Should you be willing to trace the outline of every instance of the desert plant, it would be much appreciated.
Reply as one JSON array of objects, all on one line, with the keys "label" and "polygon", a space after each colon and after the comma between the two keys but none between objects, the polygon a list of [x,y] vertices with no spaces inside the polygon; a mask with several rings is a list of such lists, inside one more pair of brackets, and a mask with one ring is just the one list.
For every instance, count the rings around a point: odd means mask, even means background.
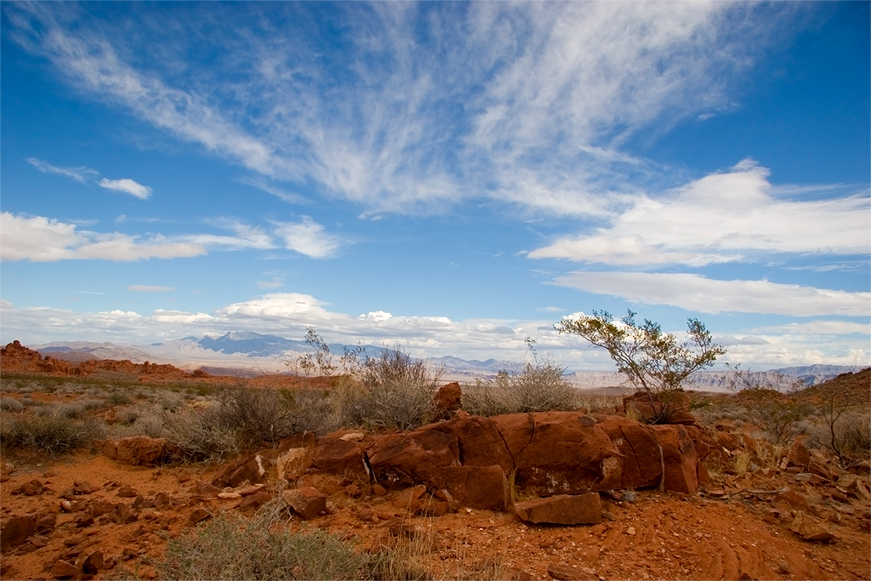
[{"label": "desert plant", "polygon": [[5,397],[0,398],[0,410],[5,411],[13,412],[17,412],[21,411],[25,408],[25,404],[21,403],[18,399],[11,397],[3,396]]},{"label": "desert plant", "polygon": [[577,389],[566,380],[564,368],[548,361],[541,363],[527,363],[520,373],[500,372],[494,379],[476,380],[476,385],[463,391],[463,408],[470,413],[487,416],[511,413],[519,413],[545,411],[566,411],[578,409],[582,403]]},{"label": "desert plant", "polygon": [[819,446],[827,449],[834,453],[842,467],[848,468],[861,462],[871,460],[871,413],[850,409],[845,409],[839,413],[833,412],[831,403],[828,410],[824,409],[820,419],[810,430],[809,445],[813,447]]},{"label": "desert plant", "polygon": [[331,391],[319,389],[296,389],[280,391],[286,411],[286,423],[291,433],[296,433],[308,431],[318,434],[324,434],[340,428],[339,416],[336,411],[335,397]]},{"label": "desert plant", "polygon": [[0,440],[5,449],[21,449],[25,448],[52,456],[61,454],[91,445],[93,441],[102,437],[104,426],[102,422],[93,418],[73,419],[57,413],[47,414],[26,413],[11,417],[4,417],[0,426]]},{"label": "desert plant", "polygon": [[279,391],[247,387],[242,384],[222,389],[217,395],[217,403],[214,419],[220,426],[237,431],[244,444],[249,446],[267,442],[274,443],[292,434],[294,431],[286,399]]},{"label": "desert plant", "polygon": [[164,415],[164,435],[174,455],[184,460],[196,462],[215,462],[241,453],[239,433],[234,429],[221,424],[215,417],[215,410],[208,408],[203,409],[187,409],[180,413],[169,413]]},{"label": "desert plant", "polygon": [[247,520],[234,514],[222,514],[168,542],[165,560],[157,564],[162,578],[199,580],[242,579],[248,580],[269,579],[309,579],[314,580],[359,579],[367,558],[353,550],[353,546],[344,542],[338,537],[318,529],[295,532],[284,530],[274,532],[260,519]]},{"label": "desert plant", "polygon": [[287,363],[295,374],[308,375],[319,375],[323,376],[330,375],[336,370],[336,366],[332,364],[332,355],[329,347],[323,339],[315,330],[313,327],[309,326],[304,341],[312,351],[297,356],[295,360]]},{"label": "desert plant", "polygon": [[616,322],[608,311],[594,311],[592,316],[582,314],[575,318],[565,318],[554,327],[561,333],[577,334],[595,346],[605,349],[615,363],[619,372],[625,374],[632,385],[646,394],[654,412],[653,416],[645,419],[650,423],[666,423],[678,407],[678,392],[692,373],[713,365],[718,356],[725,354],[725,348],[714,343],[711,334],[698,319],[688,319],[688,342],[680,343],[674,335],[662,332],[659,324],[646,319],[640,324],[635,322],[635,313],[630,311],[621,319]]},{"label": "desert plant", "polygon": [[398,348],[384,349],[379,357],[367,357],[362,369],[359,381],[348,384],[339,394],[338,403],[340,416],[344,424],[405,430],[425,424],[433,415],[432,399],[440,379],[440,371],[431,372],[425,360],[414,358]]}]

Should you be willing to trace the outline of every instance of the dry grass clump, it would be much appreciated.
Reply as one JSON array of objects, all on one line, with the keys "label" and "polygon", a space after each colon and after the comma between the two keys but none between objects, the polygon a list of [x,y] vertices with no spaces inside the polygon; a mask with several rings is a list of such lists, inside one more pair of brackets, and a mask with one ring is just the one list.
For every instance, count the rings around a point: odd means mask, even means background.
[{"label": "dry grass clump", "polygon": [[53,456],[88,447],[96,440],[103,437],[105,426],[103,422],[91,417],[73,418],[58,412],[56,408],[49,413],[21,413],[13,415],[4,413],[0,419],[0,441],[5,452],[13,450],[28,450]]},{"label": "dry grass clump", "polygon": [[249,520],[234,514],[222,514],[168,542],[165,560],[157,564],[162,578],[185,580],[247,580],[294,579],[321,580],[360,579],[366,558],[337,537],[317,529],[300,533],[292,533],[287,531],[271,532],[268,523],[260,519]]},{"label": "dry grass clump", "polygon": [[383,552],[373,555],[359,551],[352,542],[317,528],[290,530],[291,515],[280,496],[265,505],[250,519],[231,513],[223,513],[189,530],[178,538],[169,540],[165,558],[155,564],[162,578],[186,580],[264,579],[338,580],[345,579],[376,580],[411,580],[432,578],[426,561],[433,548],[433,535],[424,533],[405,537]]},{"label": "dry grass clump", "polygon": [[565,378],[564,368],[549,362],[543,363],[527,364],[521,373],[500,372],[494,380],[477,380],[475,386],[469,386],[463,393],[463,409],[474,415],[490,416],[503,414],[548,411],[569,411],[578,409],[582,402],[580,391]]},{"label": "dry grass clump", "polygon": [[871,460],[871,412],[866,411],[848,410],[832,424],[824,421],[819,421],[813,424],[809,431],[808,446],[825,448],[835,453],[845,466]]},{"label": "dry grass clump", "polygon": [[337,395],[337,406],[342,425],[405,430],[415,428],[427,423],[432,416],[433,410],[432,402],[433,396],[440,383],[441,372],[430,370],[425,360],[413,358],[399,349],[385,349],[379,357],[368,357],[359,372],[359,381],[347,381]]}]

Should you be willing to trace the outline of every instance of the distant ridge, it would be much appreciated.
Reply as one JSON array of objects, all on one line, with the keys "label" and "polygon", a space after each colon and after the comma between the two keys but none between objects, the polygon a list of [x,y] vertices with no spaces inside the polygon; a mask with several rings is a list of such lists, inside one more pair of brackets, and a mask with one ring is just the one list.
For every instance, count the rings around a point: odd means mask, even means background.
[{"label": "distant ridge", "polygon": [[[260,375],[266,373],[284,373],[288,371],[287,364],[299,354],[309,352],[311,348],[303,341],[252,332],[228,332],[221,335],[200,337],[190,336],[177,340],[141,346],[121,346],[110,343],[82,342],[55,342],[33,347],[42,353],[64,359],[80,361],[79,357],[102,359],[129,360],[135,362],[168,362],[187,369],[201,368],[226,374]],[[459,381],[494,377],[500,372],[519,373],[523,368],[524,362],[493,359],[469,360],[452,355],[428,358],[429,365],[442,370],[444,378]],[[762,385],[782,384],[783,389],[798,380],[808,386],[820,384],[841,374],[857,370],[849,366],[816,364],[807,366],[794,366],[762,371],[748,372],[745,376],[750,382]],[[577,371],[566,374],[569,381],[581,388],[606,388],[627,387],[626,378],[614,371]],[[726,391],[735,386],[735,374],[729,371],[702,371],[691,376],[692,382],[687,388],[711,391]],[[334,364],[338,363],[346,346],[341,344],[329,344]],[[384,347],[365,345],[364,350],[370,356],[379,356]]]}]

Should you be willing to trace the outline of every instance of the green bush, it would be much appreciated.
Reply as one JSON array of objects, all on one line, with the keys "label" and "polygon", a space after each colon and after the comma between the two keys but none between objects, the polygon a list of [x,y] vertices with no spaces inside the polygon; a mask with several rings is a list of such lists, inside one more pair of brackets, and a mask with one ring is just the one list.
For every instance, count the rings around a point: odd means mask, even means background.
[{"label": "green bush", "polygon": [[105,426],[102,422],[94,418],[74,419],[56,412],[49,414],[28,413],[12,417],[3,417],[0,426],[0,439],[5,450],[27,448],[35,452],[43,453],[53,456],[89,446],[97,439],[102,438]]},{"label": "green bush", "polygon": [[567,381],[563,368],[550,362],[532,364],[528,363],[520,373],[500,372],[494,380],[478,380],[475,385],[463,391],[463,408],[471,414],[489,416],[502,414],[547,411],[569,411],[579,409],[581,402],[580,391]]}]

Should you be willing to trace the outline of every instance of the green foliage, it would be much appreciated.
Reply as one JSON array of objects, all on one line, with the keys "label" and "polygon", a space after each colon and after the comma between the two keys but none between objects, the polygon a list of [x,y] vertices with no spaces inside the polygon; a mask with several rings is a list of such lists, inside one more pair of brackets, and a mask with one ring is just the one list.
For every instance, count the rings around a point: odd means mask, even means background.
[{"label": "green foliage", "polygon": [[635,312],[629,311],[622,319],[615,321],[608,311],[594,311],[592,316],[582,315],[575,319],[565,318],[554,327],[561,333],[576,334],[597,347],[605,349],[617,366],[618,371],[626,375],[629,381],[636,389],[646,392],[652,398],[656,394],[662,403],[654,417],[650,419],[650,423],[665,423],[675,410],[668,400],[670,395],[682,387],[692,373],[713,365],[718,356],[725,354],[725,349],[713,342],[711,334],[698,319],[688,319],[688,342],[680,343],[674,335],[662,332],[660,325],[647,319],[640,324],[635,321]]},{"label": "green foliage", "polygon": [[526,363],[522,372],[513,374],[504,371],[499,373],[494,380],[477,380],[475,385],[463,391],[463,408],[471,414],[488,416],[513,413],[520,413],[544,411],[568,411],[578,409],[581,404],[580,395],[577,389],[566,380],[564,368],[550,362],[538,363]]}]

